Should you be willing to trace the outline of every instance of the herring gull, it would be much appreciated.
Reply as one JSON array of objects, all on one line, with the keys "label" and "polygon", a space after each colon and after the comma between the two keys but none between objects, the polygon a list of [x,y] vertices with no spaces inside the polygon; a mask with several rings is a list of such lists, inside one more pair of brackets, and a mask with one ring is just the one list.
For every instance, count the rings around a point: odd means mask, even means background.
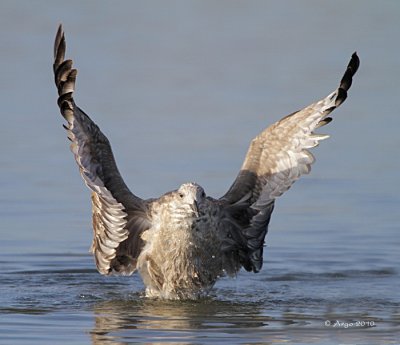
[{"label": "herring gull", "polygon": [[327,135],[315,134],[314,130],[329,123],[332,119],[328,115],[346,99],[353,77],[359,66],[359,59],[356,53],[353,54],[337,89],[324,98],[281,119],[264,130],[252,140],[239,173],[229,190],[219,199],[206,196],[204,189],[196,183],[184,183],[180,187],[157,198],[144,200],[132,193],[128,188],[118,170],[108,139],[86,113],[75,104],[73,97],[77,72],[72,66],[72,60],[65,60],[66,42],[61,24],[55,38],[53,69],[59,96],[58,103],[61,113],[68,123],[64,125],[71,143],[71,148],[83,179],[91,191],[92,207],[93,239],[91,249],[99,272],[104,275],[129,275],[138,270],[146,287],[146,296],[170,299],[195,299],[207,293],[219,277],[226,275],[233,276],[243,267],[248,272],[259,272],[263,264],[263,250],[264,242],[276,198],[283,194],[302,175],[309,173],[315,157],[307,150],[318,145]]}]

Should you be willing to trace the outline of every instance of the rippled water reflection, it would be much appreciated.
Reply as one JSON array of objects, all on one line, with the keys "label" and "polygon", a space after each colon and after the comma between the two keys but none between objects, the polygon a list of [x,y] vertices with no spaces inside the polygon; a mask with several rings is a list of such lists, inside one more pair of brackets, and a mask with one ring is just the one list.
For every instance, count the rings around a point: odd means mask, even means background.
[{"label": "rippled water reflection", "polygon": [[[239,1],[176,1],[93,2],[4,1],[0,3],[2,53],[0,155],[0,344],[127,344],[131,343],[230,344],[398,344],[400,331],[399,263],[400,259],[398,157],[400,118],[397,110],[399,62],[400,2],[344,1],[327,2]],[[209,297],[198,301],[157,301],[144,298],[140,277],[103,277],[95,271],[92,258],[86,253],[91,242],[89,193],[85,189],[70,154],[58,111],[51,67],[52,44],[57,24],[62,21],[66,30],[69,53],[79,70],[77,101],[93,117],[110,139],[122,174],[137,195],[151,198],[194,179],[212,196],[222,195],[236,176],[250,139],[268,124],[334,89],[353,51],[357,50],[362,62],[346,103],[334,113],[335,120],[325,130],[333,136],[314,151],[317,161],[311,175],[301,180],[277,202],[267,240],[264,268],[258,275],[241,272],[236,279],[219,280]]]},{"label": "rippled water reflection", "polygon": [[[400,326],[400,303],[389,295],[398,280],[398,274],[393,268],[362,270],[339,270],[317,273],[287,269],[283,271],[272,262],[266,271],[254,276],[242,272],[236,279],[224,279],[219,282],[210,296],[198,301],[167,301],[153,300],[143,297],[143,287],[137,275],[131,279],[102,277],[92,268],[92,257],[79,255],[51,254],[32,256],[37,266],[44,266],[37,270],[12,271],[0,274],[1,338],[4,343],[15,344],[36,340],[43,344],[63,343],[66,338],[72,343],[92,342],[92,344],[121,344],[146,342],[155,343],[210,343],[222,342],[231,344],[250,343],[285,343],[289,341],[307,344],[330,340],[336,342],[351,341],[355,342],[396,344],[398,330]],[[9,266],[11,257],[2,256],[3,265]],[[271,256],[279,256],[279,251],[272,250]],[[48,267],[49,262],[56,263],[57,267]],[[27,260],[27,256],[20,256],[21,261]]]}]

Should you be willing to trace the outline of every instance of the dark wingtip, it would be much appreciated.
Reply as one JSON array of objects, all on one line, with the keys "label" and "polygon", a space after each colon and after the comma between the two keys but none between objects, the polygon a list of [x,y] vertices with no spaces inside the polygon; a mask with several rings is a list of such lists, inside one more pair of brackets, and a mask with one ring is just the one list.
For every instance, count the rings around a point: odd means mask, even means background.
[{"label": "dark wingtip", "polygon": [[316,127],[317,128],[324,126],[328,124],[332,121],[332,118],[331,117],[327,117],[325,118],[318,123]]},{"label": "dark wingtip", "polygon": [[62,24],[59,24],[55,39],[54,48],[54,57],[55,63],[58,61],[63,60],[63,55],[61,58],[60,54],[61,55],[60,53],[64,52],[65,54],[65,37],[63,29]]},{"label": "dark wingtip", "polygon": [[72,95],[74,91],[76,78],[77,74],[77,70],[72,68],[73,63],[72,60],[65,60],[66,45],[65,36],[62,25],[63,24],[59,24],[54,44],[54,62],[53,67],[55,83],[58,91],[59,97],[57,101],[59,107],[62,115],[69,120],[68,116],[71,110],[73,110],[74,105]]},{"label": "dark wingtip", "polygon": [[354,68],[354,74],[358,69],[360,64],[360,60],[358,56],[356,51],[352,54],[352,58],[349,64],[353,64],[352,63],[355,65]]},{"label": "dark wingtip", "polygon": [[355,74],[359,68],[360,62],[359,58],[356,52],[355,51],[352,55],[351,59],[344,74],[340,83],[340,88],[345,89],[343,90],[348,91],[351,86],[352,82],[352,78]]},{"label": "dark wingtip", "polygon": [[337,96],[335,105],[336,107],[343,103],[344,101],[347,97],[347,92],[350,88],[352,84],[352,77],[354,76],[358,69],[360,64],[360,60],[357,54],[357,52],[353,52],[352,56],[345,72],[340,82],[339,88],[338,91],[338,96]]}]

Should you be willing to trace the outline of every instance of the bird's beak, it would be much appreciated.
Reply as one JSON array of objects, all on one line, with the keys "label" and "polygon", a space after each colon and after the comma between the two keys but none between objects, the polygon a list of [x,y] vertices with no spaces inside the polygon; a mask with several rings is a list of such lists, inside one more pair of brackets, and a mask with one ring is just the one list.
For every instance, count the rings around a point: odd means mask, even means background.
[{"label": "bird's beak", "polygon": [[199,213],[197,201],[195,199],[192,205],[191,204],[191,209],[192,209],[196,217],[199,217]]}]

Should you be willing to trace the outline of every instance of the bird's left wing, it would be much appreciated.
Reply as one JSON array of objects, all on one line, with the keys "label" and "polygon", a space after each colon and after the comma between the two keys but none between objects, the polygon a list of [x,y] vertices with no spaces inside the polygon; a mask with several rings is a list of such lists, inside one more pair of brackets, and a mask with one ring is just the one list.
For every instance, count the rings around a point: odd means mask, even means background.
[{"label": "bird's left wing", "polygon": [[228,191],[220,200],[225,207],[227,218],[225,229],[229,235],[227,241],[227,250],[239,250],[241,263],[247,270],[256,272],[260,270],[262,265],[262,249],[275,199],[284,193],[302,175],[309,174],[314,158],[308,149],[317,146],[320,140],[327,139],[328,135],[315,134],[314,130],[328,123],[332,120],[328,115],[346,99],[348,91],[352,83],[352,78],[359,66],[359,57],[354,53],[341,80],[338,88],[326,97],[306,107],[283,118],[260,133],[251,143],[241,169],[236,179]]},{"label": "bird's left wing", "polygon": [[72,60],[64,60],[66,47],[64,33],[60,24],[55,40],[53,69],[59,96],[58,103],[61,113],[67,121],[66,129],[71,143],[71,150],[79,167],[82,178],[92,193],[92,215],[94,236],[91,249],[94,255],[98,271],[103,274],[131,274],[136,268],[136,260],[139,255],[143,244],[140,235],[151,226],[151,219],[148,212],[149,201],[143,200],[132,193],[125,184],[119,172],[108,140],[95,123],[75,103],[73,95],[77,73],[76,69],[72,68]]}]

